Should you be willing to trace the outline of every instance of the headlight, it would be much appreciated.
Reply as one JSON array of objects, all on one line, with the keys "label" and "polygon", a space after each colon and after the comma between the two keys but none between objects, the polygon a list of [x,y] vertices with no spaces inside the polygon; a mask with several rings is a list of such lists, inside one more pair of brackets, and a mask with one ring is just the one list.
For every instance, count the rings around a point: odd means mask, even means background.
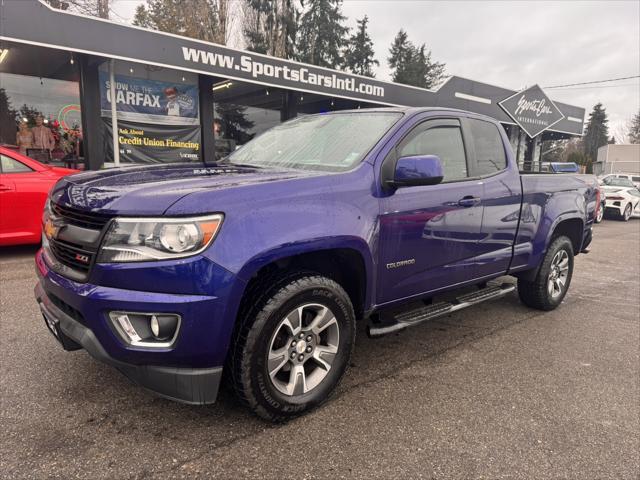
[{"label": "headlight", "polygon": [[117,218],[113,220],[105,236],[97,259],[97,263],[132,262],[180,258],[194,255],[204,250],[214,239],[219,229],[224,215],[218,214],[204,217],[190,218]]}]

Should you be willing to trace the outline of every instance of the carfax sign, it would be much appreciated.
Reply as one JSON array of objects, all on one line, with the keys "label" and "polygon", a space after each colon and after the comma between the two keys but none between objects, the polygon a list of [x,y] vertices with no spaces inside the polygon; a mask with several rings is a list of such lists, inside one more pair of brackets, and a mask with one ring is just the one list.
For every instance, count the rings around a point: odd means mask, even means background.
[{"label": "carfax sign", "polygon": [[534,85],[507,98],[499,103],[505,111],[531,138],[535,137],[560,121],[565,117],[562,113],[538,85]]},{"label": "carfax sign", "polygon": [[[131,77],[122,75],[115,75],[115,93],[117,110],[121,119],[146,123],[172,125],[198,125],[198,86],[181,83],[177,85],[172,83]],[[100,71],[100,91],[102,116],[111,116],[110,80],[107,72]]]}]

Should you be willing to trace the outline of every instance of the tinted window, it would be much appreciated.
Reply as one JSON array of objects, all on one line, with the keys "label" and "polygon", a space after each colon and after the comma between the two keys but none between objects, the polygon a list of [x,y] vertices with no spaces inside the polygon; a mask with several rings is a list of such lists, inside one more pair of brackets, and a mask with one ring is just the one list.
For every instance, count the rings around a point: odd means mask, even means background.
[{"label": "tinted window", "polygon": [[16,160],[4,155],[0,155],[0,172],[7,174],[12,173],[16,173],[31,172],[32,170],[31,168]]},{"label": "tinted window", "polygon": [[468,177],[467,167],[464,147],[460,127],[436,127],[418,133],[412,137],[398,150],[398,157],[421,155],[437,155],[440,159],[442,164],[444,175],[444,181],[450,181],[462,179]]},{"label": "tinted window", "polygon": [[640,182],[640,176],[632,176],[632,181],[635,182]]},{"label": "tinted window", "polygon": [[477,175],[481,176],[488,175],[498,172],[506,168],[506,157],[503,143],[498,129],[494,124],[479,120],[469,119],[468,122],[470,127],[477,165]]}]

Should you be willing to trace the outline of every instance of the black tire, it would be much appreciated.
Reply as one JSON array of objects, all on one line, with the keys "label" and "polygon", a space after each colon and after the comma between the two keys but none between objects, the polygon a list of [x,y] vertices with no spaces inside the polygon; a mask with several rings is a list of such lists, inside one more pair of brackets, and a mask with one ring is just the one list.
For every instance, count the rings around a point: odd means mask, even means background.
[{"label": "black tire", "polygon": [[628,222],[631,217],[632,211],[633,208],[631,203],[630,203],[626,205],[622,215],[620,215],[619,219],[623,221]]},{"label": "black tire", "polygon": [[[231,375],[231,383],[238,398],[257,415],[267,420],[277,422],[288,420],[316,408],[328,399],[335,389],[347,368],[355,341],[355,315],[349,296],[339,284],[332,280],[316,274],[300,272],[271,284],[271,288],[264,288],[260,293],[255,289],[253,297],[246,300],[254,305],[241,314],[228,364]],[[330,369],[320,373],[326,376],[316,385],[305,393],[294,393],[288,395],[279,390],[275,381],[270,377],[268,359],[275,337],[283,331],[281,321],[300,306],[309,304],[324,306],[332,312],[338,328],[337,353],[332,357]],[[298,376],[293,374],[291,366],[295,360],[286,361],[285,368],[289,363],[291,377],[296,377],[296,387]],[[305,362],[310,364],[314,370],[319,363],[308,357]],[[282,343],[287,344],[291,339],[298,340],[295,336]],[[304,309],[302,317],[308,314]]]},{"label": "black tire", "polygon": [[[574,258],[573,248],[571,240],[565,236],[558,236],[552,240],[548,248],[541,265],[534,280],[530,281],[520,278],[518,280],[518,291],[521,302],[532,308],[547,311],[553,310],[562,302],[569,288],[573,272]],[[551,281],[552,269],[552,264],[557,255],[561,255],[560,251],[565,251],[568,259],[568,270],[564,284],[559,294],[555,294],[549,291],[549,282]]]}]

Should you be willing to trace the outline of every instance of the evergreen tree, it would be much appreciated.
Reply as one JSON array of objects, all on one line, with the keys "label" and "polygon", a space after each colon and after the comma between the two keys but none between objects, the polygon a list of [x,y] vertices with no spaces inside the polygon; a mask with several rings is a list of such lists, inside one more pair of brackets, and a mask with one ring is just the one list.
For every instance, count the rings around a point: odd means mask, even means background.
[{"label": "evergreen tree", "polygon": [[376,77],[372,70],[373,65],[379,65],[379,63],[374,57],[373,43],[367,31],[368,18],[366,15],[360,20],[356,20],[357,24],[356,33],[350,36],[345,54],[345,65],[352,73],[370,77]]},{"label": "evergreen tree", "polygon": [[245,22],[244,35],[247,42],[247,48],[252,51],[282,58],[292,58],[294,54],[294,48],[298,21],[300,15],[295,0],[246,0]]},{"label": "evergreen tree", "polygon": [[409,72],[411,68],[414,47],[412,43],[409,42],[407,33],[401,29],[395,37],[389,52],[388,65],[393,70],[392,79],[393,82],[405,84],[411,84],[412,79]]},{"label": "evergreen tree", "polygon": [[133,22],[135,25],[185,36],[201,40],[225,44],[227,35],[227,16],[229,0],[146,0],[146,4],[142,4],[137,7]]},{"label": "evergreen tree", "polygon": [[640,112],[635,114],[629,125],[628,141],[632,144],[640,144]]},{"label": "evergreen tree", "polygon": [[597,103],[593,108],[592,112],[590,113],[582,143],[584,153],[590,164],[597,159],[597,151],[599,147],[607,144],[609,139],[608,122],[606,111],[601,102]]},{"label": "evergreen tree", "polygon": [[408,36],[406,32],[401,29],[396,36],[390,49],[390,56],[388,59],[388,66],[393,69],[392,80],[395,82],[425,88],[431,88],[437,85],[441,81],[444,76],[444,72],[445,64],[431,60],[431,53],[424,44],[418,47],[408,40]]},{"label": "evergreen tree", "polygon": [[9,98],[7,94],[5,88],[0,88],[0,143],[15,144],[16,140],[17,124],[18,119],[17,116],[18,112],[13,109]]},{"label": "evergreen tree", "polygon": [[220,121],[226,137],[235,139],[239,144],[243,144],[252,139],[255,134],[249,132],[254,126],[254,122],[247,118],[246,112],[247,108],[246,106],[229,103],[220,102],[215,105],[215,119]]},{"label": "evergreen tree", "polygon": [[299,41],[297,55],[297,60],[328,68],[339,68],[343,63],[342,52],[346,42],[345,37],[349,29],[343,25],[346,18],[341,12],[341,0],[307,0],[307,7],[301,17],[299,29]]}]

